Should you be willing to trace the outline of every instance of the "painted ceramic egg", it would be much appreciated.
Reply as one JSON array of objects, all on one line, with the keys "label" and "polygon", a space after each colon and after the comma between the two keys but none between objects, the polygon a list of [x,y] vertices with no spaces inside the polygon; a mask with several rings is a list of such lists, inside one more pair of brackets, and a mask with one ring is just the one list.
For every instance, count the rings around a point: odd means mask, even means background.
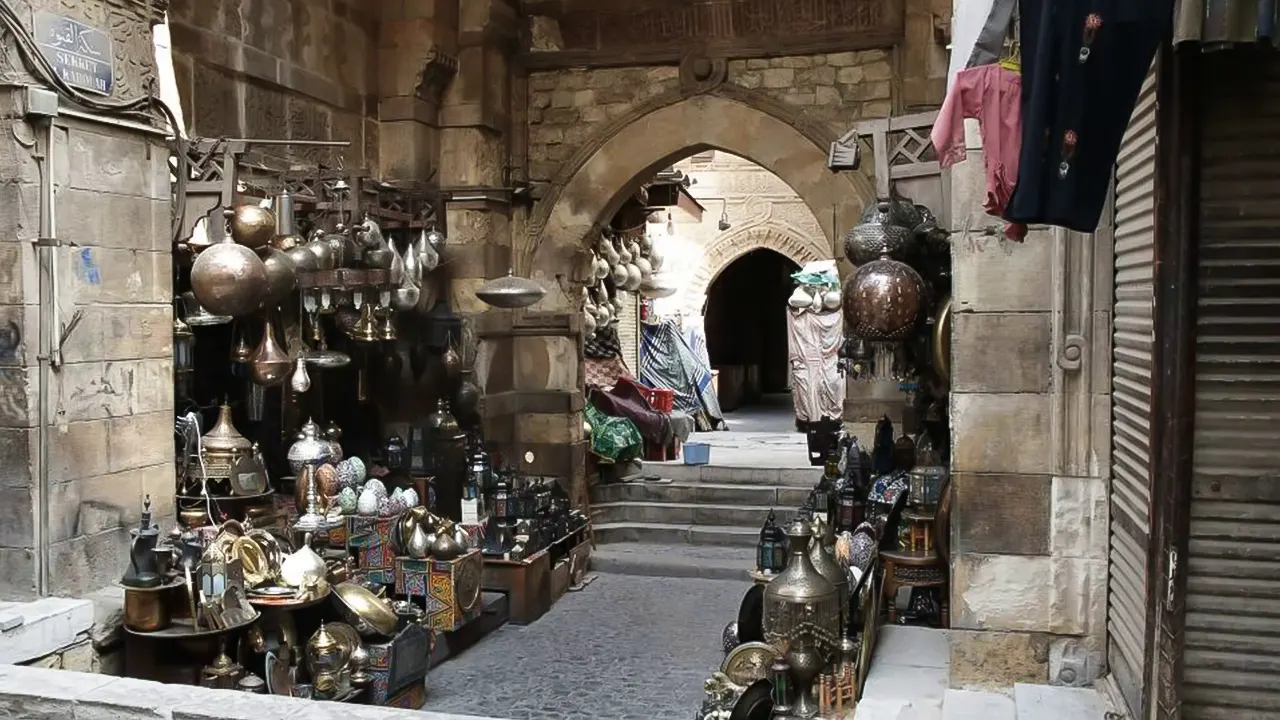
[{"label": "painted ceramic egg", "polygon": [[339,492],[340,488],[338,482],[337,472],[334,466],[328,463],[319,466],[316,470],[317,490],[322,497],[333,497]]},{"label": "painted ceramic egg", "polygon": [[350,465],[354,474],[356,485],[363,482],[368,478],[367,468],[364,462],[359,457],[353,456],[346,460]]},{"label": "painted ceramic egg", "polygon": [[378,501],[377,510],[378,517],[391,517],[395,515],[395,506],[391,499],[384,497]]},{"label": "painted ceramic egg", "polygon": [[414,488],[409,488],[404,491],[402,496],[408,508],[416,507],[421,503],[417,492]]},{"label": "painted ceramic egg", "polygon": [[337,481],[340,487],[345,488],[350,488],[354,487],[356,483],[354,470],[348,460],[344,460],[336,465]]},{"label": "painted ceramic egg", "polygon": [[375,493],[379,500],[390,497],[384,485],[380,479],[373,478],[368,480],[365,486],[365,491]]},{"label": "painted ceramic egg", "polygon": [[352,514],[357,511],[358,497],[355,491],[352,487],[348,486],[343,488],[340,492],[338,500],[342,511],[347,514]]},{"label": "painted ceramic egg", "polygon": [[373,488],[366,486],[359,496],[357,504],[357,511],[359,515],[366,516],[374,516],[378,514],[380,498]]},{"label": "painted ceramic egg", "polygon": [[393,500],[394,499],[398,498],[403,495],[403,489],[397,486],[392,492],[390,496]]},{"label": "painted ceramic egg", "polygon": [[410,506],[406,502],[403,494],[392,497],[389,500],[393,509],[393,514],[398,515],[403,513],[408,510]]}]

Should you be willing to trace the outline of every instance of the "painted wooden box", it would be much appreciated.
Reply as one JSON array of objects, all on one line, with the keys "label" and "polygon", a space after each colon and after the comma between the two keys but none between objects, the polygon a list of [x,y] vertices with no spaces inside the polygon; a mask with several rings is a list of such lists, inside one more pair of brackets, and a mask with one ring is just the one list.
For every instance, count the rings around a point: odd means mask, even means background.
[{"label": "painted wooden box", "polygon": [[372,679],[367,690],[368,703],[376,705],[387,705],[396,700],[402,691],[413,685],[423,686],[429,670],[433,631],[412,622],[393,639],[387,642],[365,644],[369,659],[368,672]]},{"label": "painted wooden box", "polygon": [[380,518],[357,516],[347,516],[345,546],[347,550],[355,556],[360,569],[370,581],[391,586],[395,581],[395,550],[393,542],[393,531],[398,518]]},{"label": "painted wooden box", "polygon": [[481,609],[481,589],[483,573],[483,558],[480,549],[474,549],[456,560],[444,561],[430,558],[422,559],[399,557],[395,559],[395,590],[397,594],[424,602],[427,615],[427,624],[436,631],[453,632],[480,615]]}]

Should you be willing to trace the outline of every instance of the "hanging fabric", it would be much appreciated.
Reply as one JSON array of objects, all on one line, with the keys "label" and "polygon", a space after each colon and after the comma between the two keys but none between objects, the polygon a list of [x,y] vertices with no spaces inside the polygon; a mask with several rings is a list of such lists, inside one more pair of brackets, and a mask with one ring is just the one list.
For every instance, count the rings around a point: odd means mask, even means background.
[{"label": "hanging fabric", "polygon": [[1202,42],[1207,49],[1238,44],[1251,44],[1255,43],[1280,44],[1275,30],[1280,22],[1280,3],[1275,0],[1177,0],[1174,23],[1174,43],[1190,41]]},{"label": "hanging fabric", "polygon": [[1161,40],[1169,34],[1174,0],[1021,0],[1019,8],[1022,55],[1022,138],[1017,185],[1005,214],[1007,220],[1027,224],[1050,224],[1085,233],[1096,231],[1122,138],[1141,87]]},{"label": "hanging fabric", "polygon": [[1003,56],[1010,27],[1013,23],[1018,0],[994,0],[989,13],[967,62],[967,67],[972,68],[996,63]]},{"label": "hanging fabric", "polygon": [[[1002,63],[969,68],[960,72],[949,90],[931,132],[931,140],[937,151],[941,167],[945,169],[966,158],[964,119],[975,118],[979,121],[983,146],[983,157],[987,190],[983,206],[990,215],[1002,216],[1012,195],[1017,178],[1021,138],[1021,77],[1007,65]],[[1005,227],[1006,238],[1019,242],[1024,239],[1027,229],[1025,224],[1011,223]]]},{"label": "hanging fabric", "polygon": [[843,315],[839,312],[818,313],[807,311],[788,311],[789,356],[794,409],[797,419],[803,422],[814,422],[841,418],[843,409],[843,383],[838,368],[838,352],[843,343]]}]

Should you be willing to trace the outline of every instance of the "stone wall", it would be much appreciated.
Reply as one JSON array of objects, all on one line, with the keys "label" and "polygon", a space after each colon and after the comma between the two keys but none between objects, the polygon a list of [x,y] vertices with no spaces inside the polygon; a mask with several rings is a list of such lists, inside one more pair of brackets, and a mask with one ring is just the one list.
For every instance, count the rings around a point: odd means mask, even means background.
[{"label": "stone wall", "polygon": [[[63,116],[55,128],[52,164],[55,186],[55,234],[60,316],[54,320],[64,339],[59,366],[51,373],[49,497],[50,593],[62,595],[83,594],[116,581],[127,560],[128,527],[136,527],[144,496],[150,494],[159,517],[173,517],[173,490],[170,213],[167,151],[154,135]],[[39,234],[42,132],[25,118],[24,95],[12,89],[0,96],[0,211],[0,357],[0,598],[30,598],[37,590],[36,521],[40,480],[39,425],[40,276],[34,241]],[[145,3],[116,5],[51,2],[40,5],[110,31],[116,51],[114,100],[135,98],[155,72]],[[14,58],[8,80],[28,83]]]},{"label": "stone wall", "polygon": [[[189,130],[202,137],[242,137],[276,139],[351,141],[351,148],[341,153],[346,168],[377,167],[379,138],[377,118],[375,69],[378,45],[378,4],[344,0],[324,2],[277,0],[173,0],[169,9],[175,75]],[[326,150],[278,150],[272,152],[333,164],[339,153]]]},{"label": "stone wall", "polygon": [[953,249],[953,356],[951,414],[954,493],[951,597],[953,682],[959,685],[1018,682],[1088,683],[1102,672],[1107,590],[1107,477],[1109,470],[1109,409],[1111,250],[1107,235],[1086,236],[1035,226],[1022,245],[1003,240],[1002,223],[981,210],[985,189],[980,145],[970,127],[968,160],[951,168]]},{"label": "stone wall", "polygon": [[[601,132],[611,121],[629,115],[648,100],[680,91],[680,69],[672,66],[581,69],[531,73],[529,80],[529,179],[552,181],[561,163],[593,135]],[[729,62],[726,82],[795,108],[804,116],[839,137],[858,119],[889,116],[891,109],[891,78],[893,73],[888,49]]]}]

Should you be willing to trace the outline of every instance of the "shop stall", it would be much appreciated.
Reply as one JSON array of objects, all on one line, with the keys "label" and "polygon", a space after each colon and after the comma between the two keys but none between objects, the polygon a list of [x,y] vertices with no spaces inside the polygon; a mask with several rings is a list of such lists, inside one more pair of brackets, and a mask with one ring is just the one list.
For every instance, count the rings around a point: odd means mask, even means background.
[{"label": "shop stall", "polygon": [[[529,478],[497,460],[485,442],[478,409],[482,394],[471,374],[476,348],[466,346],[462,319],[450,312],[439,266],[449,243],[440,223],[443,197],[429,186],[393,186],[353,173],[277,159],[273,147],[310,155],[341,152],[342,143],[201,140],[176,158],[180,212],[175,224],[175,526],[160,528],[147,503],[120,580],[125,596],[126,674],[138,678],[323,700],[418,709],[425,703],[427,670],[506,620],[532,621],[549,607],[555,588],[586,563],[588,520],[553,478]],[[545,292],[532,281],[508,276],[480,286],[476,297],[496,308],[525,308]],[[544,568],[539,579],[502,584],[489,581],[509,568]],[[547,597],[536,613],[518,584],[546,583]]]}]

